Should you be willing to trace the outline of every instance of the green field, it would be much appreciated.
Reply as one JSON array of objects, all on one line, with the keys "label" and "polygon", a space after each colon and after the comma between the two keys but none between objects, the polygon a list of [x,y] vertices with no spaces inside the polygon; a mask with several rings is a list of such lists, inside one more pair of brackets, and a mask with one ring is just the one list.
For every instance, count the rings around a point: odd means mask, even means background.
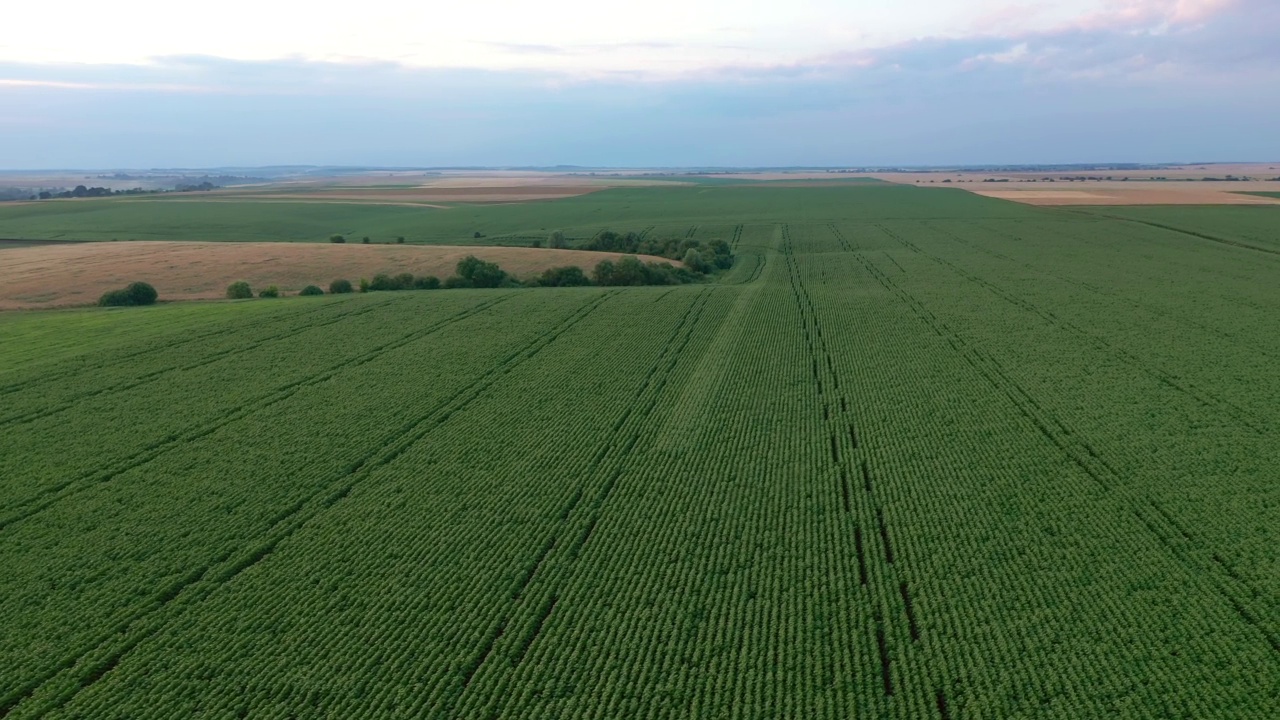
[{"label": "green field", "polygon": [[60,218],[39,205],[0,210],[0,236],[178,233],[184,238],[312,240],[339,231],[441,242],[478,230],[513,237],[547,228],[644,230],[732,241],[739,264],[718,283],[677,287],[463,290],[0,315],[0,717],[599,718],[1278,718],[1280,707],[1280,259],[1274,252],[1280,216],[1273,208],[1040,210],[954,191],[891,187],[701,187],[615,190],[557,202],[435,211],[390,207],[204,207],[197,203],[79,203],[83,213]]},{"label": "green field", "polygon": [[699,237],[724,236],[740,223],[775,223],[779,217],[832,221],[854,218],[931,217],[980,215],[1006,217],[1026,216],[1034,210],[995,200],[978,200],[961,191],[934,192],[927,203],[900,203],[904,192],[930,192],[886,185],[799,187],[733,184],[720,186],[618,188],[560,200],[517,204],[457,205],[447,209],[386,205],[301,202],[197,201],[169,196],[145,199],[123,198],[0,206],[0,237],[66,240],[179,240],[323,242],[337,232],[354,241],[368,235],[374,242],[390,242],[399,236],[418,243],[473,243],[476,231],[485,235],[483,243],[528,245],[531,239],[545,239],[550,230],[563,229],[572,237],[588,237],[604,229],[659,232],[702,233]]}]

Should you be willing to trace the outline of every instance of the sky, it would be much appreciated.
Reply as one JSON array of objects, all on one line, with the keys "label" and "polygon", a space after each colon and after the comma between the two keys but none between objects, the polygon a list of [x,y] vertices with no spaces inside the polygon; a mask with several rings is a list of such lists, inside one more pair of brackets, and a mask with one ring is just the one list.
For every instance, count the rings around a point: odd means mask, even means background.
[{"label": "sky", "polygon": [[586,0],[319,3],[284,0],[228,0],[198,5],[136,0],[126,4],[64,0],[55,6],[27,3],[6,8],[0,42],[0,169],[202,167],[278,165],[688,167],[693,166],[871,166],[1280,160],[1275,118],[1280,110],[1280,7],[1278,0]]}]

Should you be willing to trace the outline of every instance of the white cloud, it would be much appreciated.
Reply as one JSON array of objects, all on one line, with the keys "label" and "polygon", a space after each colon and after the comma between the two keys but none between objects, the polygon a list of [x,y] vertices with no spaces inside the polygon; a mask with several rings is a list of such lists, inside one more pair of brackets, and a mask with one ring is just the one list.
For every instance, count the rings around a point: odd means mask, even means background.
[{"label": "white cloud", "polygon": [[26,62],[145,63],[156,57],[193,54],[237,59],[384,60],[415,67],[460,67],[502,69],[540,69],[579,73],[619,71],[675,73],[724,66],[756,66],[792,62],[819,54],[879,46],[924,36],[970,35],[975,18],[1001,16],[1005,26],[1031,30],[1097,10],[1106,0],[769,0],[548,0],[471,0],[467,2],[414,2],[410,0],[375,0],[359,3],[318,3],[301,0],[222,0],[216,3],[174,3],[170,0],[132,0],[125,6],[93,0],[64,0],[55,7],[37,3],[14,3],[4,11],[5,32],[0,38],[0,60]]}]

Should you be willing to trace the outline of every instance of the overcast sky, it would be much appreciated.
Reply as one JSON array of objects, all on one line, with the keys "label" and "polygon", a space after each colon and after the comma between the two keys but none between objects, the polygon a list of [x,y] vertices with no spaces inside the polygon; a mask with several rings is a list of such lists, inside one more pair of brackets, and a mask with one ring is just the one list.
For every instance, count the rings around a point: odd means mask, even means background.
[{"label": "overcast sky", "polygon": [[65,0],[55,5],[28,3],[5,8],[0,44],[0,168],[105,168],[290,164],[691,166],[869,165],[1280,160],[1275,119],[1280,108],[1280,5],[1277,0],[657,0],[610,2],[580,0],[346,3],[339,7],[291,0],[226,0],[201,5],[139,0],[124,4]]}]

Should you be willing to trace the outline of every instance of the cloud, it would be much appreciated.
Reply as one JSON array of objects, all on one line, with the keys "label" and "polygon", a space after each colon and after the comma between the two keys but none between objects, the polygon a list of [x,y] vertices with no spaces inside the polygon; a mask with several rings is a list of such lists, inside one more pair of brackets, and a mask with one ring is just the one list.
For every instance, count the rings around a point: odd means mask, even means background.
[{"label": "cloud", "polygon": [[[588,75],[540,70],[421,69],[386,61],[233,60],[195,55],[157,58],[145,65],[0,64],[0,104],[24,109],[0,122],[22,134],[0,134],[0,156],[9,167],[107,167],[290,164],[479,165],[786,165],[1004,163],[1280,158],[1280,142],[1267,120],[1280,111],[1280,95],[1260,89],[1280,86],[1280,6],[1270,0],[1144,0],[1039,30],[928,38],[790,63],[734,64],[681,73],[632,71]],[[504,46],[509,53],[609,53],[609,44]]]}]

